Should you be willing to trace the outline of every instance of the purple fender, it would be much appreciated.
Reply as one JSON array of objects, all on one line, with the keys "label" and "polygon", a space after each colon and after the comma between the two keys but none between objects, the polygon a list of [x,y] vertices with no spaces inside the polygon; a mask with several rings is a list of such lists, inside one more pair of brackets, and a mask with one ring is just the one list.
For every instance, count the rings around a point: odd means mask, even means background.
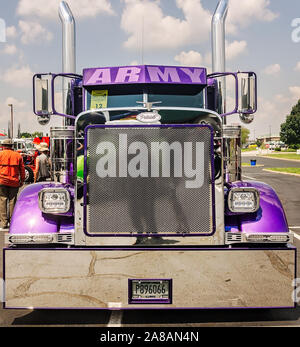
[{"label": "purple fender", "polygon": [[38,193],[44,188],[59,188],[65,185],[47,182],[48,183],[42,183],[32,184],[23,189],[19,196],[15,206],[10,225],[10,234],[48,234],[60,232],[60,229],[69,230],[74,229],[73,219],[67,216],[49,215],[42,213],[39,207],[38,201]]},{"label": "purple fender", "polygon": [[232,183],[230,188],[241,187],[252,187],[257,189],[260,193],[260,209],[255,213],[250,214],[230,215],[225,216],[225,220],[226,230],[229,231],[235,232],[239,231],[247,233],[266,233],[270,232],[274,233],[278,232],[289,232],[286,216],[282,205],[275,191],[268,185],[262,182],[252,181],[240,181]]}]

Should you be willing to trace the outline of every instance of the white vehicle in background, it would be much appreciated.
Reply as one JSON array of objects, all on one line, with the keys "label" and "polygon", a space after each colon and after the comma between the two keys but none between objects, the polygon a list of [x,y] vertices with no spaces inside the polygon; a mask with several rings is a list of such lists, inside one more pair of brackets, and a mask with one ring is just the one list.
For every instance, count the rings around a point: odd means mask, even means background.
[{"label": "white vehicle in background", "polygon": [[268,145],[269,143],[269,147],[267,147],[271,150],[275,150],[276,146],[277,145],[273,142],[269,142]]},{"label": "white vehicle in background", "polygon": [[34,144],[32,139],[14,139],[13,142],[13,146],[14,150],[19,151],[26,152],[26,153],[30,152],[34,152],[35,150]]},{"label": "white vehicle in background", "polygon": [[25,170],[25,183],[32,183],[34,179],[35,161],[35,153],[36,149],[32,139],[27,138],[25,139],[14,139],[13,142],[13,146],[14,150],[19,152],[23,158]]}]

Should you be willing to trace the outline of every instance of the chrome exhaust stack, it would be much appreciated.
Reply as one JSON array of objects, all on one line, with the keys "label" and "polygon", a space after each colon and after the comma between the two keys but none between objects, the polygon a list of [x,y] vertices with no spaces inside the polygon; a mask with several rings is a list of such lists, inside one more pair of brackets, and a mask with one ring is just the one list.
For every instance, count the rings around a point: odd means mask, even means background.
[{"label": "chrome exhaust stack", "polygon": [[[76,40],[75,21],[72,13],[68,5],[65,1],[62,1],[59,6],[59,15],[62,25],[62,73],[76,73]],[[70,90],[70,81],[64,79],[63,86],[63,113],[68,115],[67,108],[67,102],[68,94]],[[72,125],[68,123],[68,118],[64,118],[64,125]]]},{"label": "chrome exhaust stack", "polygon": [[62,1],[59,6],[59,16],[62,23],[62,57],[63,73],[76,73],[76,42],[75,21],[72,13],[68,5],[65,1]]},{"label": "chrome exhaust stack", "polygon": [[[225,23],[228,11],[229,0],[220,0],[218,4],[214,14],[212,18],[211,29],[212,53],[212,71],[213,73],[226,71],[226,64],[225,41]],[[226,82],[224,77],[221,80],[221,86],[220,86],[222,98],[224,100],[222,103],[222,108],[219,113],[226,113],[226,105],[224,101],[226,100]],[[226,124],[226,119],[227,118],[223,117],[224,124]]]},{"label": "chrome exhaust stack", "polygon": [[211,30],[212,36],[212,72],[225,72],[225,63],[226,59],[225,52],[225,23],[228,11],[229,0],[220,0],[218,4],[214,14],[212,18]]},{"label": "chrome exhaust stack", "polygon": [[[62,127],[55,127],[50,130],[51,151],[50,152],[52,164],[53,175],[55,182],[64,183],[74,183],[74,152],[75,134],[74,121],[64,117]],[[59,5],[59,15],[62,25],[62,73],[76,73],[76,44],[75,21],[72,13],[68,5],[64,0]],[[62,91],[63,109],[62,114],[68,114],[68,100],[71,90],[70,79],[63,79]]]},{"label": "chrome exhaust stack", "polygon": [[[241,172],[241,126],[230,125],[226,125],[226,116],[222,117],[223,123],[223,152],[225,175],[225,182],[232,182],[241,180],[242,177]],[[211,29],[212,51],[212,73],[219,73],[226,72],[226,58],[225,35],[225,23],[227,16],[229,5],[229,0],[220,0],[212,18]],[[226,77],[220,78],[218,87],[221,94],[222,102],[220,102],[221,110],[218,112],[222,113],[226,113]]]}]

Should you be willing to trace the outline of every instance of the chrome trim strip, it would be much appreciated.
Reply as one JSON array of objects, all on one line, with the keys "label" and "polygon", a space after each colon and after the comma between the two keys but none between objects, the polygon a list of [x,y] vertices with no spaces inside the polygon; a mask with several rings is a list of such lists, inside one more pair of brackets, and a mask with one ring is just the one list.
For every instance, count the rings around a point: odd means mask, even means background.
[{"label": "chrome trim strip", "polygon": [[[230,232],[226,232],[225,235],[225,244],[228,245],[240,243],[263,244],[267,244],[265,243],[272,244],[293,243],[294,236],[292,232],[286,233],[256,233]],[[275,236],[273,237],[280,236],[286,236],[288,240],[284,241],[273,241],[267,240],[249,241],[248,238],[250,236],[261,236],[270,237]]]},{"label": "chrome trim strip", "polygon": [[[68,233],[46,234],[12,234],[6,233],[5,236],[5,244],[10,246],[17,245],[30,245],[37,244],[35,245],[41,244],[39,245],[46,244],[59,244],[74,245],[75,243],[75,238],[74,233]],[[48,242],[38,241],[33,241],[34,236],[35,237],[43,237],[51,239],[52,237],[52,240]],[[12,240],[13,238],[17,238],[28,239],[28,242],[16,242],[18,241],[13,242]]]}]

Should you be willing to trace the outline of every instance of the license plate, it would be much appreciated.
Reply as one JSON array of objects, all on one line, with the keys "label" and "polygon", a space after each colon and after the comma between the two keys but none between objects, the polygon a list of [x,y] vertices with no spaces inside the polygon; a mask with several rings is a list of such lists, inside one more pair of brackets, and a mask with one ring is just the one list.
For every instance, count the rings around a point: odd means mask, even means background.
[{"label": "license plate", "polygon": [[164,304],[167,303],[171,303],[171,279],[154,280],[150,280],[132,279],[129,282],[129,303],[160,303]]}]

